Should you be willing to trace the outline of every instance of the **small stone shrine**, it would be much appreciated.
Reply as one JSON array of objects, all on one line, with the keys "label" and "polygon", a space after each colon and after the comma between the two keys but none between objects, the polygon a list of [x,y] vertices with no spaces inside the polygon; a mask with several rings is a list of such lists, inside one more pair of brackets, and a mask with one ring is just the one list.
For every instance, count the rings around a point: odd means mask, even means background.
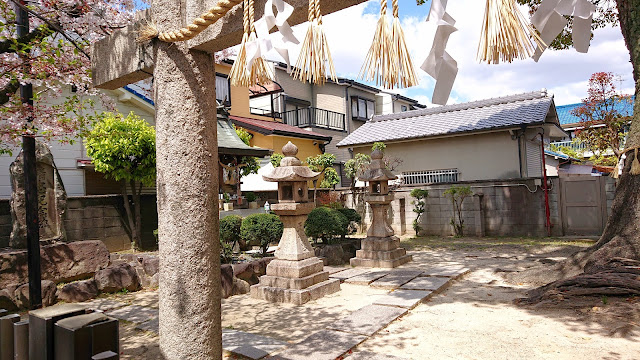
[{"label": "small stone shrine", "polygon": [[361,241],[361,250],[356,250],[356,257],[350,260],[351,266],[389,268],[394,268],[412,260],[411,255],[407,255],[405,249],[399,247],[400,241],[398,237],[394,236],[394,232],[387,220],[387,214],[395,195],[389,193],[388,181],[398,178],[384,166],[382,150],[374,150],[371,155],[372,160],[370,165],[363,175],[358,179],[369,183],[365,200],[371,207],[373,218],[367,233],[367,238]]},{"label": "small stone shrine", "polygon": [[253,285],[250,291],[251,297],[266,300],[272,302],[302,304],[340,290],[340,283],[338,279],[329,280],[329,273],[323,270],[323,262],[315,256],[314,251],[304,232],[304,225],[309,213],[314,209],[314,203],[309,201],[308,190],[308,181],[317,179],[320,174],[312,171],[296,157],[298,150],[296,146],[289,141],[282,149],[284,156],[280,166],[275,168],[269,175],[263,176],[264,180],[278,183],[278,195],[279,203],[271,205],[271,209],[279,216],[284,225],[284,231],[275,254],[275,259],[269,263],[266,269],[266,275],[260,277],[260,284]]},{"label": "small stone shrine", "polygon": [[[66,210],[66,203],[67,195],[52,155],[47,145],[37,140],[36,145],[36,163],[38,198],[38,210],[40,241],[48,243],[65,240],[65,234],[63,221]],[[22,150],[10,166],[10,173],[12,192],[10,203],[13,227],[10,237],[9,246],[16,249],[22,249],[27,247],[26,238],[25,192],[24,184],[23,155]]]}]

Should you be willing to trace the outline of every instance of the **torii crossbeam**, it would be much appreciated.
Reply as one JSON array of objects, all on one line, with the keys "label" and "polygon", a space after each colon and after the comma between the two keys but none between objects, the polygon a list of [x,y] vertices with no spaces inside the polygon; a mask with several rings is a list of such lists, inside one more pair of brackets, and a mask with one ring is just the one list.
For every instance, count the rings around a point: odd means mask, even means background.
[{"label": "torii crossbeam", "polygon": [[[166,43],[156,40],[147,45],[138,45],[135,41],[137,29],[146,19],[155,23],[160,31],[174,30],[186,25],[215,4],[216,0],[154,0],[149,11],[138,17],[137,23],[120,30],[95,44],[91,52],[94,85],[99,88],[114,89],[154,75],[156,118],[157,168],[157,193],[159,224],[160,275],[159,284],[160,324],[160,349],[166,359],[176,360],[221,359],[220,285],[218,225],[218,162],[216,130],[215,71],[212,53],[240,43],[242,35],[242,13],[240,5],[233,9],[219,21],[190,41],[178,43]],[[322,14],[328,14],[363,2],[366,0],[321,0]],[[296,9],[288,21],[292,26],[307,20],[308,0],[287,0]],[[265,0],[255,0],[257,18],[263,15]]]}]

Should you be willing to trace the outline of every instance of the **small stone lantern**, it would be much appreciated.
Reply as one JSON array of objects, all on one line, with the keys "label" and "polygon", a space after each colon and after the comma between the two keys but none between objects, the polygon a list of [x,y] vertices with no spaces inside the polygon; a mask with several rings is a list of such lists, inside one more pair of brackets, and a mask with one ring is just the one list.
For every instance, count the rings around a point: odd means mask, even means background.
[{"label": "small stone lantern", "polygon": [[349,260],[352,266],[392,268],[411,261],[412,257],[406,254],[406,250],[399,247],[399,238],[394,236],[394,232],[387,220],[387,214],[394,197],[389,191],[388,181],[398,178],[386,168],[383,161],[383,153],[379,150],[374,150],[371,155],[372,160],[370,166],[359,179],[368,183],[367,192],[365,199],[371,208],[373,218],[367,233],[367,238],[361,241],[361,250],[356,251],[356,257]]},{"label": "small stone lantern", "polygon": [[259,284],[251,286],[251,297],[274,302],[287,302],[297,304],[302,304],[340,290],[339,280],[329,280],[329,274],[323,270],[323,262],[315,256],[315,253],[304,231],[304,224],[309,214],[316,205],[309,201],[308,190],[308,181],[317,179],[321,173],[314,172],[297,158],[298,148],[289,141],[282,149],[285,156],[281,161],[280,166],[275,168],[270,174],[263,176],[264,180],[278,183],[278,197],[279,203],[271,205],[271,209],[279,216],[284,225],[284,229],[282,237],[275,252],[275,259],[268,264],[265,275],[261,277]]}]

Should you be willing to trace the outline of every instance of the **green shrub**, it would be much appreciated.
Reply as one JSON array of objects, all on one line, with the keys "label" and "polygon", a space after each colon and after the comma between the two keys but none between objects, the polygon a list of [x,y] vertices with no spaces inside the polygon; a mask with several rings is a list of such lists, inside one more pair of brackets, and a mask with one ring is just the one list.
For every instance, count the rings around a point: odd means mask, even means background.
[{"label": "green shrub", "polygon": [[244,195],[246,199],[248,202],[252,202],[256,201],[257,197],[254,192],[245,192]]},{"label": "green shrub", "polygon": [[220,237],[220,262],[223,264],[227,264],[232,262],[233,258],[233,245],[232,243],[228,243],[224,241]]},{"label": "green shrub", "polygon": [[411,203],[414,205],[413,213],[414,211],[417,215],[413,222],[413,229],[418,237],[422,228],[420,225],[420,220],[422,215],[425,211],[425,206],[426,204],[424,200],[428,195],[428,190],[424,189],[415,188],[409,193],[413,197],[417,199]]},{"label": "green shrub", "polygon": [[237,215],[229,215],[220,220],[219,230],[220,236],[220,240],[226,243],[232,244],[232,245],[240,240],[240,234],[242,222],[242,217]]},{"label": "green shrub", "polygon": [[336,208],[341,213],[347,218],[348,222],[347,228],[344,232],[346,236],[346,234],[353,234],[357,231],[357,227],[361,222],[362,218],[360,214],[354,209],[346,208]]},{"label": "green shrub", "polygon": [[336,237],[343,237],[347,232],[350,222],[347,217],[338,210],[325,207],[317,207],[310,213],[306,222],[305,223],[305,234],[313,239],[316,244],[318,239],[321,239],[323,243],[330,243],[335,240]]},{"label": "green shrub", "polygon": [[241,238],[251,245],[257,245],[261,247],[263,256],[265,255],[270,244],[279,241],[282,236],[284,226],[277,215],[269,214],[253,214],[246,217],[242,222],[240,233]]}]

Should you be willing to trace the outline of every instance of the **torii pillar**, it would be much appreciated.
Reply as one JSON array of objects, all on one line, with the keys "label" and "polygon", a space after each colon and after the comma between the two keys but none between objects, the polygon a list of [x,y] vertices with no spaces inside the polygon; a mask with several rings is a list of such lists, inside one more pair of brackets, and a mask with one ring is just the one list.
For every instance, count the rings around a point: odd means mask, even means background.
[{"label": "torii pillar", "polygon": [[[99,88],[116,89],[154,75],[156,118],[157,170],[157,190],[159,225],[160,277],[159,281],[160,333],[160,349],[165,358],[171,360],[208,360],[221,358],[221,303],[218,228],[218,168],[214,52],[240,43],[243,31],[241,6],[237,6],[224,17],[190,41],[170,44],[156,40],[147,45],[135,44],[139,23],[117,31],[92,46],[92,71],[94,85]],[[150,11],[142,15],[154,21],[160,31],[174,30],[186,25],[215,4],[217,0],[153,0]],[[293,26],[307,20],[308,0],[288,0],[295,10],[288,22]],[[327,14],[361,3],[366,0],[321,0],[322,14]],[[255,0],[256,18],[263,16],[265,0]]]}]

